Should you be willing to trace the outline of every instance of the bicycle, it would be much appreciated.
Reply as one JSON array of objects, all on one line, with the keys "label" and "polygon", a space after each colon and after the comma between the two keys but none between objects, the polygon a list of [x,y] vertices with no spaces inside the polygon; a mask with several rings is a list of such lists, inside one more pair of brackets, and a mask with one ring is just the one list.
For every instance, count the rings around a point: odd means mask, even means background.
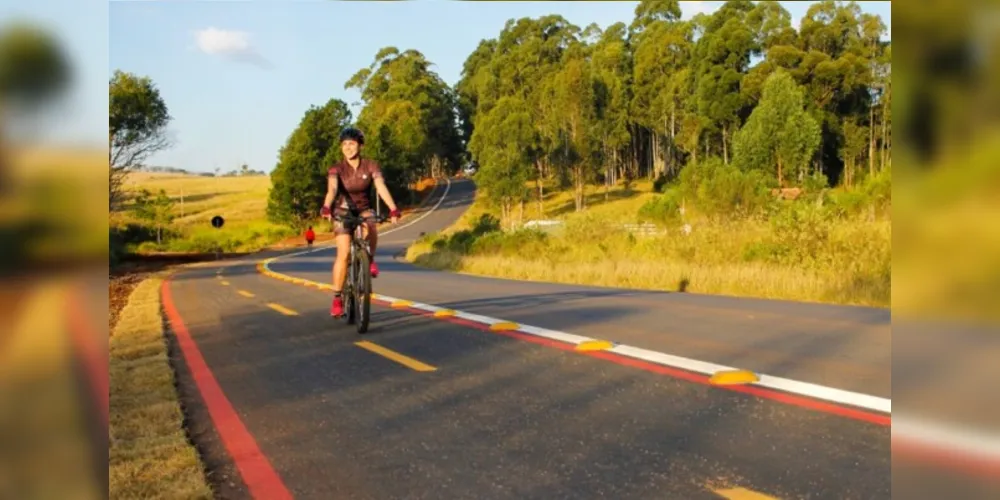
[{"label": "bicycle", "polygon": [[355,324],[359,334],[366,334],[370,320],[370,306],[372,293],[370,264],[372,257],[369,243],[364,236],[364,222],[372,221],[378,224],[388,219],[387,215],[378,214],[367,217],[363,217],[349,214],[331,216],[331,224],[334,220],[342,222],[352,235],[347,273],[342,293],[344,301],[344,316],[347,324]]}]

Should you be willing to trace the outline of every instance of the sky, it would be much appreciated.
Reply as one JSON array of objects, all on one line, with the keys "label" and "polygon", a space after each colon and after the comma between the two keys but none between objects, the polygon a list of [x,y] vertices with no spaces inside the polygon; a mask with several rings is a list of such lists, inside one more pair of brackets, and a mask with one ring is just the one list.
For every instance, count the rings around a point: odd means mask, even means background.
[{"label": "sky", "polygon": [[[154,79],[174,119],[167,130],[175,145],[150,159],[150,165],[168,165],[194,171],[231,170],[246,162],[251,169],[269,171],[275,167],[278,152],[309,107],[338,97],[351,105],[356,117],[361,108],[357,91],[344,89],[344,83],[361,68],[368,67],[381,47],[418,50],[436,65],[432,68],[450,85],[458,81],[464,61],[482,39],[497,37],[508,19],[559,14],[580,27],[595,23],[604,28],[617,22],[631,22],[637,2],[461,2],[445,0],[422,0],[401,2],[275,1],[113,1],[97,5],[88,0],[51,0],[31,2],[0,0],[0,17],[18,11],[32,18],[42,18],[66,41],[77,70],[78,81],[51,133],[59,141],[104,145],[107,97],[103,87],[116,68]],[[681,2],[684,19],[716,9],[723,2]],[[861,2],[862,10],[880,15],[891,28],[890,2]],[[796,26],[810,5],[806,2],[782,2]],[[108,26],[107,37],[93,27]]]}]

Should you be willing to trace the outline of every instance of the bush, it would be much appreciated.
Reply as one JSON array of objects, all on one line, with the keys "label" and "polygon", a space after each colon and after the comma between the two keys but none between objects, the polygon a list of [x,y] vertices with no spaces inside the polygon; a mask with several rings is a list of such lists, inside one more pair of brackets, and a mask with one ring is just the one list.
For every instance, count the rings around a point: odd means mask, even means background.
[{"label": "bush", "polygon": [[662,195],[648,201],[639,208],[638,215],[639,222],[651,222],[668,225],[679,223],[681,217],[680,210],[682,198],[679,188],[670,188]]},{"label": "bush", "polygon": [[772,254],[791,261],[791,263],[819,266],[830,263],[825,261],[832,257],[829,247],[832,219],[829,212],[810,203],[793,206],[779,212],[771,221],[775,239],[771,247]]},{"label": "bush", "polygon": [[489,233],[473,241],[470,246],[470,254],[481,255],[500,255],[508,257],[523,256],[534,258],[547,252],[548,235],[541,231],[533,229],[521,229],[509,233],[495,232]]},{"label": "bush", "polygon": [[854,216],[867,213],[873,216],[877,213],[884,213],[891,207],[891,172],[885,170],[865,179],[862,183],[852,190],[844,190],[836,192],[830,197],[831,209],[840,217]]},{"label": "bush", "polygon": [[764,212],[774,201],[769,192],[772,181],[759,171],[742,172],[732,164],[726,165],[720,158],[712,157],[703,162],[692,164],[683,169],[680,176],[681,193],[688,199],[693,200],[698,209],[707,215],[714,216],[731,216],[744,217],[758,215]]}]

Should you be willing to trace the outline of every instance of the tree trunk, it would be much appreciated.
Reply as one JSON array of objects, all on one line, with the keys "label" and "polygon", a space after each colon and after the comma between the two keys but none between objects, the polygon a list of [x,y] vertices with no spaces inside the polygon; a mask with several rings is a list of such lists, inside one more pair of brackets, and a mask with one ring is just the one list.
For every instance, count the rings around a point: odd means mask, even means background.
[{"label": "tree trunk", "polygon": [[869,141],[868,159],[869,161],[869,175],[870,177],[874,176],[875,144],[875,133],[876,129],[875,120],[874,106],[870,106]]},{"label": "tree trunk", "polygon": [[540,218],[544,218],[544,210],[543,205],[544,197],[542,177],[543,179],[544,163],[540,160],[536,160],[536,167],[538,171],[536,179],[537,197],[537,205],[539,216]]},{"label": "tree trunk", "polygon": [[729,163],[728,150],[727,143],[728,129],[728,125],[724,125],[722,132],[722,141],[724,160],[724,162],[727,166]]},{"label": "tree trunk", "polygon": [[888,162],[889,150],[890,145],[889,140],[889,134],[888,121],[891,108],[890,104],[891,88],[891,82],[885,85],[885,90],[883,94],[882,128],[882,150],[880,170],[884,170],[884,169]]},{"label": "tree trunk", "polygon": [[158,224],[157,227],[157,245],[161,245],[162,243],[162,226]]},{"label": "tree trunk", "polygon": [[777,177],[779,189],[784,187],[783,180],[783,169],[782,160],[779,156],[777,159]]},{"label": "tree trunk", "polygon": [[518,225],[520,228],[523,224],[524,218],[525,202],[523,198],[522,197],[519,203],[519,212]]},{"label": "tree trunk", "polygon": [[670,166],[672,174],[676,171],[675,165],[676,157],[675,149],[676,137],[676,110],[672,105],[670,124],[670,133],[669,154]]}]

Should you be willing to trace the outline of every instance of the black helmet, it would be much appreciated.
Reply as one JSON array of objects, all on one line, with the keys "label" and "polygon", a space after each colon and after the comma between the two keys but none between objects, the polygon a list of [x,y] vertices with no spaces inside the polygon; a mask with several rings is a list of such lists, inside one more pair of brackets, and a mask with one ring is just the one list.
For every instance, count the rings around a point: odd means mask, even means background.
[{"label": "black helmet", "polygon": [[352,127],[348,127],[341,132],[339,137],[339,141],[342,142],[345,140],[352,140],[356,141],[360,145],[364,145],[364,135],[359,129]]}]

